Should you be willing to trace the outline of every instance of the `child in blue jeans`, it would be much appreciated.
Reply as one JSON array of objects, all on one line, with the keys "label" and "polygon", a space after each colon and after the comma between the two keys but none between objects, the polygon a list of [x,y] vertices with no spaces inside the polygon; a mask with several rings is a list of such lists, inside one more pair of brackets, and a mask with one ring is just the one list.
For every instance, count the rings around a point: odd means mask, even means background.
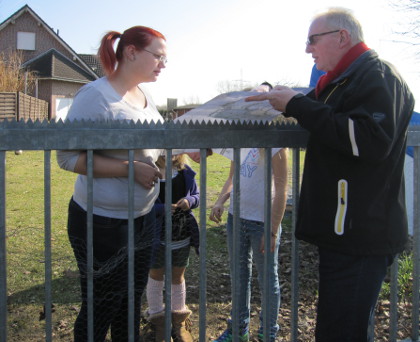
[{"label": "child in blue jeans", "polygon": [[[259,288],[263,299],[264,251],[264,178],[265,174],[264,165],[265,155],[264,150],[256,148],[241,149],[240,190],[240,215],[239,238],[239,268],[238,272],[239,292],[238,300],[240,341],[249,341],[250,308],[252,262],[254,258],[258,274]],[[271,266],[266,275],[269,286],[268,294],[270,306],[268,315],[269,323],[270,342],[275,341],[279,328],[277,321],[280,304],[280,289],[278,275],[278,252],[280,241],[281,228],[280,224],[285,211],[287,196],[287,149],[272,149],[272,205],[271,238],[270,244],[273,259],[270,264]],[[211,211],[210,220],[220,223],[224,209],[223,204],[232,196],[233,186],[233,173],[234,165],[232,161],[229,177],[225,183],[219,196]],[[233,201],[231,201],[228,215],[227,228],[228,249],[230,260],[231,274],[233,266]],[[227,329],[213,342],[232,342],[232,320],[228,319]],[[258,333],[258,340],[263,342],[263,313],[261,312]]]}]

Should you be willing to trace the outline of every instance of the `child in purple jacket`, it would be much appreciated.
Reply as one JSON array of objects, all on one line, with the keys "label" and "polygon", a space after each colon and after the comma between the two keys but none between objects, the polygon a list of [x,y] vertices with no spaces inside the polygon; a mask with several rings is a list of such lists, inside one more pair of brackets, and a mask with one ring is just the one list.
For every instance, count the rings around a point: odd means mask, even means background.
[{"label": "child in purple jacket", "polygon": [[[172,205],[171,209],[172,215],[172,240],[171,244],[172,256],[172,275],[171,298],[172,326],[172,335],[179,341],[193,342],[192,336],[186,327],[186,323],[191,312],[186,305],[186,288],[184,274],[189,261],[190,246],[194,246],[198,253],[198,224],[191,210],[199,206],[199,191],[194,177],[196,173],[186,164],[186,154],[181,154],[172,157]],[[165,341],[165,318],[163,298],[164,279],[165,271],[165,219],[165,182],[163,178],[160,182],[160,193],[155,204],[155,208],[160,237],[152,266],[150,270],[147,288],[148,313],[148,319],[154,327],[155,333],[155,340],[161,342]],[[165,157],[160,157],[156,163],[163,175],[165,173]]]}]

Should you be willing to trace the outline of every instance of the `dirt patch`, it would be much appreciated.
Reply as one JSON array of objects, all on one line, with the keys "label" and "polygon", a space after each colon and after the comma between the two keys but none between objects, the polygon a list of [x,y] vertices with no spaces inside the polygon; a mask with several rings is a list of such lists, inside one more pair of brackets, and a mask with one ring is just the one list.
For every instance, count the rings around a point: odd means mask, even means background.
[{"label": "dirt patch", "polygon": [[[206,331],[207,341],[211,341],[219,336],[226,327],[226,320],[231,309],[230,286],[230,279],[226,241],[225,227],[209,228],[207,236],[209,240],[207,254],[207,304]],[[314,333],[316,321],[316,314],[318,262],[316,247],[299,241],[299,291],[298,314],[298,342],[305,342],[314,341]],[[284,226],[279,255],[279,272],[282,297],[279,318],[280,331],[278,341],[291,341],[291,273],[292,235],[290,229]],[[199,332],[199,288],[200,270],[198,257],[192,255],[186,276],[187,290],[187,302],[193,313],[191,317],[192,323],[192,332],[194,339],[198,342]],[[390,303],[386,300],[379,300],[376,312],[375,341],[389,341],[389,313]],[[255,269],[253,270],[253,278],[251,303],[252,307],[251,316],[251,326],[250,337],[251,341],[257,341],[256,334],[259,322],[258,315],[260,311],[260,299]],[[401,339],[410,337],[411,321],[411,303],[401,302],[398,304],[399,320],[397,338]],[[153,336],[144,319],[142,327],[145,341],[153,341]]]}]

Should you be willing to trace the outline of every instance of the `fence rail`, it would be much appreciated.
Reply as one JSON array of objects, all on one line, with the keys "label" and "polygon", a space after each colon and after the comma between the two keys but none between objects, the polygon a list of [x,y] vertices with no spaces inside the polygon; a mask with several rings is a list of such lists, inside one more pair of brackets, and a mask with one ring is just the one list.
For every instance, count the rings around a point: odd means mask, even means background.
[{"label": "fence rail", "polygon": [[[205,233],[200,235],[200,241],[203,248],[200,253],[200,304],[199,309],[200,323],[200,341],[206,341],[206,280],[205,276],[206,212],[205,198],[206,188],[206,171],[205,148],[234,148],[238,157],[238,148],[259,147],[268,149],[280,146],[293,148],[293,202],[295,205],[299,195],[299,174],[300,164],[299,151],[306,146],[308,133],[297,125],[293,124],[243,124],[237,123],[205,124],[154,123],[148,124],[111,122],[95,123],[88,121],[68,123],[56,122],[11,122],[5,121],[0,123],[0,337],[0,341],[7,341],[7,293],[6,226],[5,209],[7,201],[5,194],[5,150],[43,150],[46,156],[44,163],[48,164],[51,150],[88,150],[88,169],[92,159],[92,151],[98,149],[126,149],[130,151],[141,148],[156,148],[165,149],[170,156],[171,149],[182,148],[200,149],[202,160],[200,178],[201,199],[200,214],[200,230]],[[408,144],[414,147],[414,227],[413,268],[412,327],[410,337],[404,341],[419,341],[420,237],[419,231],[420,221],[420,181],[420,126],[412,126],[408,135]],[[299,295],[298,277],[299,267],[298,243],[294,239],[292,254],[292,270],[291,341],[299,341],[297,314]],[[45,341],[52,341],[51,323],[51,259],[47,256],[45,277],[46,299],[46,326]],[[45,185],[45,218],[46,240],[48,242],[51,227],[49,207],[51,203],[49,184],[46,180]],[[390,342],[396,341],[398,314],[397,310],[391,310]],[[391,278],[391,302],[395,303],[398,299],[396,291],[398,267],[393,266]],[[292,223],[296,223],[296,213],[293,204]],[[46,256],[51,255],[50,245],[46,243]],[[45,165],[45,178],[49,177],[49,166]],[[235,158],[235,165],[239,166],[239,159]],[[88,216],[93,213],[88,209]],[[130,187],[134,184],[131,178]]]},{"label": "fence rail", "polygon": [[48,119],[48,103],[45,101],[25,94],[20,92],[0,92],[0,120],[15,118],[17,121],[22,120],[26,121],[31,120],[33,121],[38,120],[43,120]]}]

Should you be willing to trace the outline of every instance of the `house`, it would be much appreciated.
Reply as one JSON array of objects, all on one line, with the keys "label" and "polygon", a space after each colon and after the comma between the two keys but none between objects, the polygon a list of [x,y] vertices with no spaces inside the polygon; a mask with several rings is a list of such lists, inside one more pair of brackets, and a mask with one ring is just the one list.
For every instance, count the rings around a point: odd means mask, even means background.
[{"label": "house", "polygon": [[33,94],[28,94],[49,102],[49,118],[59,118],[65,116],[75,94],[80,87],[102,76],[102,69],[95,55],[78,54],[46,23],[27,5],[25,5],[0,24],[0,52],[7,56],[10,52],[19,51],[22,55],[23,61],[22,68],[35,72],[37,76],[36,86]]}]

